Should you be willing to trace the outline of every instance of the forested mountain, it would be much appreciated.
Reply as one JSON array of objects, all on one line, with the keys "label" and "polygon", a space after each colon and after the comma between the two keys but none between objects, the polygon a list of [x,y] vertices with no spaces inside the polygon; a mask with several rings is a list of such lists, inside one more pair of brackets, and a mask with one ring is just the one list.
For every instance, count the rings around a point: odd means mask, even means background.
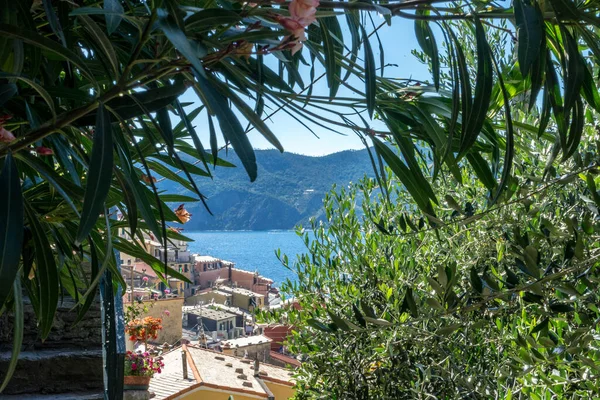
[{"label": "forested mountain", "polygon": [[[191,221],[185,225],[185,230],[248,230],[291,229],[298,223],[307,223],[310,217],[318,217],[323,213],[322,200],[326,192],[330,190],[333,184],[344,185],[357,181],[366,174],[372,174],[372,169],[367,150],[353,151],[345,151],[321,157],[313,157],[289,153],[280,153],[276,150],[257,150],[258,178],[251,184],[235,153],[221,154],[221,158],[238,166],[234,168],[218,167],[213,171],[214,179],[199,177],[196,182],[203,193],[208,196],[208,204],[214,215],[210,215],[200,203],[190,203],[185,206],[193,215]],[[184,189],[170,181],[163,181],[158,187],[171,193],[185,194]]]}]

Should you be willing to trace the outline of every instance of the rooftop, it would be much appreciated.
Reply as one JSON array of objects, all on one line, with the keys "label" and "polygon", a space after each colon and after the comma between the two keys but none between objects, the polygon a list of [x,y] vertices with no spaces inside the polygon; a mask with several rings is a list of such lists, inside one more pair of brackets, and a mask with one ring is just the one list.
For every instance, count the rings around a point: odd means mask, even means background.
[{"label": "rooftop", "polygon": [[227,264],[233,264],[233,263],[228,261],[222,260],[221,259],[206,255],[195,255],[194,258],[196,262],[221,262]]},{"label": "rooftop", "polygon": [[236,339],[227,340],[222,342],[222,346],[228,345],[232,348],[236,348],[259,344],[264,343],[269,343],[273,340],[263,335],[253,336],[243,337]]},{"label": "rooftop", "polygon": [[273,359],[276,359],[280,361],[295,367],[300,367],[301,363],[296,359],[286,355],[277,352],[271,351],[269,356]]},{"label": "rooftop", "polygon": [[258,271],[253,272],[251,271],[241,269],[237,268],[232,268],[233,270],[238,271],[242,273],[253,275],[258,275],[258,277],[266,283],[271,283],[271,285],[274,281],[271,279],[258,274]]},{"label": "rooftop", "polygon": [[155,399],[164,399],[192,386],[197,383],[194,377],[193,371],[188,362],[187,368],[188,370],[188,379],[183,379],[182,352],[182,348],[178,347],[171,351],[163,354],[163,362],[165,366],[161,373],[154,375],[150,382],[150,391],[155,393]]},{"label": "rooftop", "polygon": [[211,304],[211,307],[217,308],[237,315],[244,315],[251,319],[251,313],[247,312],[243,310],[238,307],[228,306],[223,304],[217,303],[213,303],[215,304]]},{"label": "rooftop", "polygon": [[225,286],[220,286],[219,285],[218,290],[227,292],[232,293],[239,294],[251,297],[264,297],[264,295],[257,293],[247,289],[241,288],[232,288]]},{"label": "rooftop", "polygon": [[[161,374],[157,374],[150,380],[150,390],[156,394],[155,400],[164,400],[177,398],[180,394],[201,388],[202,386],[228,392],[236,397],[235,393],[251,395],[267,398],[268,394],[261,384],[261,380],[270,381],[289,386],[294,384],[291,371],[286,369],[268,364],[259,363],[259,377],[254,375],[254,361],[247,359],[243,359],[210,350],[184,345],[164,355],[163,361],[165,365]],[[182,350],[186,353],[188,369],[188,379],[184,381],[183,376],[181,357]]]},{"label": "rooftop", "polygon": [[213,320],[218,321],[235,317],[235,315],[224,311],[216,310],[208,308],[196,308],[192,309],[186,309],[185,312],[186,312],[200,316],[203,318],[205,318]]}]

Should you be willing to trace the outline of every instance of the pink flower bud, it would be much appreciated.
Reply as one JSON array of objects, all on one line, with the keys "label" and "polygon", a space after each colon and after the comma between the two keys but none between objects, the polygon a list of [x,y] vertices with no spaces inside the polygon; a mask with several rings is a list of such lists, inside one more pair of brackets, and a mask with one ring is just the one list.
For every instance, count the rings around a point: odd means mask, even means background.
[{"label": "pink flower bud", "polygon": [[0,142],[4,142],[7,143],[12,141],[15,140],[15,136],[12,133],[12,132],[2,127],[0,127]]},{"label": "pink flower bud", "polygon": [[54,154],[53,150],[46,147],[40,146],[35,149],[35,150],[37,154],[44,156],[52,155]]}]

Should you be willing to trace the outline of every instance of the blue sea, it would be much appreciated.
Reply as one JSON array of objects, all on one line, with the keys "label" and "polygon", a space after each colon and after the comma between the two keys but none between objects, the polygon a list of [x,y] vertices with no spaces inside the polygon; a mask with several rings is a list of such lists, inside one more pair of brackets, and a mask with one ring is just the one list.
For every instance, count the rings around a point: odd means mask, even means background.
[{"label": "blue sea", "polygon": [[189,244],[189,250],[193,253],[208,255],[235,263],[237,268],[252,271],[257,271],[262,275],[274,280],[276,286],[280,285],[286,278],[295,279],[295,274],[283,266],[275,255],[275,250],[280,249],[282,255],[286,254],[291,261],[296,259],[296,255],[308,253],[303,241],[294,231],[213,231],[191,232],[186,231],[185,235],[195,240]]}]

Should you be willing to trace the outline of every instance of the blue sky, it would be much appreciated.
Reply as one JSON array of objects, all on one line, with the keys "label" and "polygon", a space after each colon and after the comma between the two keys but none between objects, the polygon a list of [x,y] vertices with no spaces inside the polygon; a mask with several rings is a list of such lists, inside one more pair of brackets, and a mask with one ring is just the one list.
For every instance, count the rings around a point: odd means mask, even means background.
[{"label": "blue sky", "polygon": [[[320,138],[315,137],[312,133],[284,112],[280,111],[267,123],[283,145],[285,151],[308,155],[318,156],[332,153],[348,149],[360,149],[364,147],[359,139],[353,134],[345,136],[324,129],[320,127],[308,124]],[[410,78],[424,80],[431,80],[427,68],[422,64],[411,54],[411,50],[418,47],[414,32],[414,22],[400,18],[393,18],[391,26],[384,26],[379,31],[379,35],[385,50],[385,64],[393,64],[397,66],[386,66],[385,76],[395,78]],[[194,123],[204,145],[208,146],[208,130],[206,124],[206,116],[203,112]],[[273,148],[258,132],[254,131],[249,134],[250,141],[256,149]],[[324,77],[315,86],[313,93],[317,94],[328,95],[329,91]],[[379,68],[379,48],[377,40],[372,35],[371,44],[376,62]],[[195,96],[191,93],[183,95],[182,101],[195,101]],[[351,92],[347,89],[341,87],[338,96],[350,96]],[[310,82],[307,69],[303,77],[306,83]],[[373,15],[376,24],[384,20],[378,16]],[[316,76],[319,76],[323,69],[316,69]],[[308,50],[304,49],[304,55],[308,58]],[[348,31],[344,28],[344,36],[349,35]],[[362,58],[362,48],[358,56]],[[269,57],[274,58],[274,56],[266,56],[265,63]],[[276,63],[272,68],[277,71]],[[345,18],[339,18],[341,24]]]}]

